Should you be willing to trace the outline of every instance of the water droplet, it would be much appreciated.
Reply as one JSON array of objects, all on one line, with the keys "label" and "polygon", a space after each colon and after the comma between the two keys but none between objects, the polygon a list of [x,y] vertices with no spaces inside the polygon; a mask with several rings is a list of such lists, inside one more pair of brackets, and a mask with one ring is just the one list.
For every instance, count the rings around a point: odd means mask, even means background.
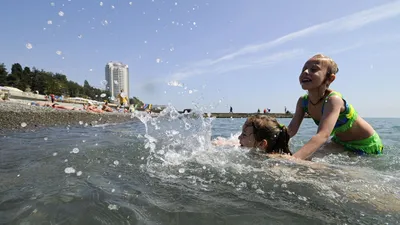
[{"label": "water droplet", "polygon": [[89,69],[90,72],[94,71],[92,70],[94,69]]},{"label": "water droplet", "polygon": [[79,149],[77,148],[73,148],[73,151],[72,149],[71,153],[75,153],[75,154],[79,153]]},{"label": "water droplet", "polygon": [[99,83],[101,83],[101,85],[105,86],[109,83],[105,80],[103,80]]},{"label": "water droplet", "polygon": [[184,168],[180,168],[179,171],[179,173],[184,173],[185,171],[185,169]]},{"label": "water droplet", "polygon": [[193,22],[193,25],[196,26],[196,22]]},{"label": "water droplet", "polygon": [[61,55],[62,53],[63,52],[59,50],[57,51],[56,52],[57,55]]},{"label": "water droplet", "polygon": [[57,154],[59,153],[55,152],[54,151],[53,156],[57,156]]},{"label": "water droplet", "polygon": [[47,23],[49,25],[53,24],[52,23],[52,20],[48,20]]},{"label": "water droplet", "polygon": [[121,175],[119,175],[118,178],[121,178]]},{"label": "water droplet", "polygon": [[77,176],[81,176],[82,175],[82,171],[78,171],[76,174]]},{"label": "water droplet", "polygon": [[144,44],[147,44],[147,41],[144,41]]},{"label": "water droplet", "polygon": [[159,59],[158,57],[156,60],[157,63],[160,63],[161,61],[160,57]]},{"label": "water droplet", "polygon": [[132,5],[132,2],[129,2],[129,5]]},{"label": "water droplet", "polygon": [[119,165],[119,161],[117,160],[115,160],[114,163],[114,165],[118,166]]},{"label": "water droplet", "polygon": [[189,94],[192,94],[194,92],[191,90],[189,90]]},{"label": "water droplet", "polygon": [[64,17],[64,12],[60,11],[59,11],[58,15],[62,17],[63,15]]},{"label": "water droplet", "polygon": [[84,36],[82,35],[78,35],[78,39],[79,37],[80,39]]},{"label": "water droplet", "polygon": [[171,46],[170,51],[174,51],[174,47],[172,47]]},{"label": "water droplet", "polygon": [[117,205],[111,204],[108,206],[109,211],[110,210],[117,210],[118,209]]},{"label": "water droplet", "polygon": [[79,124],[82,125],[83,123],[83,121],[79,121]]},{"label": "water droplet", "polygon": [[260,194],[264,194],[264,191],[260,189],[258,189],[257,188],[256,193]]},{"label": "water droplet", "polygon": [[22,124],[21,122],[21,127],[26,127],[27,125],[24,121]]},{"label": "water droplet", "polygon": [[111,191],[112,193],[115,192],[115,189],[112,189]]},{"label": "water droplet", "polygon": [[56,3],[52,2],[49,4],[54,7],[56,5],[54,4]]},{"label": "water droplet", "polygon": [[114,80],[114,84],[118,85],[118,81],[116,80]]},{"label": "water droplet", "polygon": [[205,170],[206,168],[206,166],[201,167]]},{"label": "water droplet", "polygon": [[33,47],[31,43],[27,43],[26,46],[27,49],[32,49],[32,47]]},{"label": "water droplet", "polygon": [[100,6],[103,6],[103,2],[100,2]]},{"label": "water droplet", "polygon": [[65,168],[64,172],[68,174],[75,173],[75,169],[71,167],[66,167],[68,168]]},{"label": "water droplet", "polygon": [[109,22],[106,20],[105,20],[100,23],[104,26],[108,25]]},{"label": "water droplet", "polygon": [[43,139],[46,141],[49,139],[46,137]]},{"label": "water droplet", "polygon": [[103,93],[99,96],[103,98],[107,96],[105,95],[107,94]]},{"label": "water droplet", "polygon": [[176,3],[175,1],[175,6],[178,5],[177,1]]},{"label": "water droplet", "polygon": [[113,9],[115,9],[115,6],[113,5],[110,7]]}]

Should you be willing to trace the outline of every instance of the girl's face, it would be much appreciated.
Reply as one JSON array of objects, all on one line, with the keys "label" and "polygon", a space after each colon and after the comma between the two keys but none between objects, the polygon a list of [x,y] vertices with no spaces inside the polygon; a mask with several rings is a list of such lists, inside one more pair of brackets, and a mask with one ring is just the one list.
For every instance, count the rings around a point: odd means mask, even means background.
[{"label": "girl's face", "polygon": [[310,58],[305,64],[299,77],[299,80],[303,90],[307,90],[314,89],[319,87],[326,81],[327,71],[328,67],[326,63],[322,63],[322,60],[313,58]]},{"label": "girl's face", "polygon": [[246,124],[243,125],[243,126],[241,135],[238,138],[242,147],[251,147],[249,148],[255,147],[256,139],[255,141],[254,133],[254,129],[253,127]]}]

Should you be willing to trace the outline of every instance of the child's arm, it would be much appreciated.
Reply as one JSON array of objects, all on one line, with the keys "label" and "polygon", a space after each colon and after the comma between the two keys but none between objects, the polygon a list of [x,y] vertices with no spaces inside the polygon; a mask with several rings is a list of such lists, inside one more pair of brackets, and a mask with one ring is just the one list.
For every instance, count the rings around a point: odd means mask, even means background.
[{"label": "child's arm", "polygon": [[332,131],[339,116],[341,109],[343,105],[343,100],[338,96],[330,96],[324,107],[324,112],[320,121],[318,129],[317,134],[312,137],[302,148],[293,155],[294,157],[302,159],[306,159],[312,155],[320,147],[327,141]]},{"label": "child's arm", "polygon": [[226,139],[222,137],[217,137],[217,138],[211,141],[212,144],[218,146],[239,146],[240,144],[238,139]]},{"label": "child's arm", "polygon": [[305,113],[302,106],[303,98],[304,97],[300,97],[298,100],[295,113],[289,125],[288,126],[288,133],[290,137],[292,137],[297,133],[300,126],[303,120]]}]

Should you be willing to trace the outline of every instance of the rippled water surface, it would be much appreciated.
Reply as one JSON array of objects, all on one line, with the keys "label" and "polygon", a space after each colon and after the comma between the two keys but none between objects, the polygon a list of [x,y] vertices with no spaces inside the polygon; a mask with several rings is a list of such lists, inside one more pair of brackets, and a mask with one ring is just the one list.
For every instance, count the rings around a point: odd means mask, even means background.
[{"label": "rippled water surface", "polygon": [[[385,145],[385,155],[378,157],[353,157],[345,155],[332,155],[299,165],[282,159],[267,159],[254,156],[242,149],[234,147],[214,147],[209,140],[219,137],[236,139],[245,119],[204,119],[194,116],[179,116],[172,110],[157,118],[140,116],[125,124],[112,124],[96,126],[62,127],[11,133],[1,137],[0,157],[0,224],[208,224],[386,224],[398,224],[400,219],[400,119],[367,119],[380,134]],[[298,135],[291,140],[291,148],[296,151],[315,133],[316,127],[311,120],[305,119]],[[288,124],[290,119],[279,119],[283,123]]]}]

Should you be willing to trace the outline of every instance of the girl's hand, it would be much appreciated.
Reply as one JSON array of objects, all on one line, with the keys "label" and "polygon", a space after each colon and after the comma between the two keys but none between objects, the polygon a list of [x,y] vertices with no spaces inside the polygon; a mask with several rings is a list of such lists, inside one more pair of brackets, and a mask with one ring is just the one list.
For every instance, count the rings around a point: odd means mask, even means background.
[{"label": "girl's hand", "polygon": [[237,146],[239,145],[239,141],[237,140],[231,140],[220,137],[215,138],[217,139],[212,140],[212,144],[218,146],[227,146],[225,145],[232,146]]}]

